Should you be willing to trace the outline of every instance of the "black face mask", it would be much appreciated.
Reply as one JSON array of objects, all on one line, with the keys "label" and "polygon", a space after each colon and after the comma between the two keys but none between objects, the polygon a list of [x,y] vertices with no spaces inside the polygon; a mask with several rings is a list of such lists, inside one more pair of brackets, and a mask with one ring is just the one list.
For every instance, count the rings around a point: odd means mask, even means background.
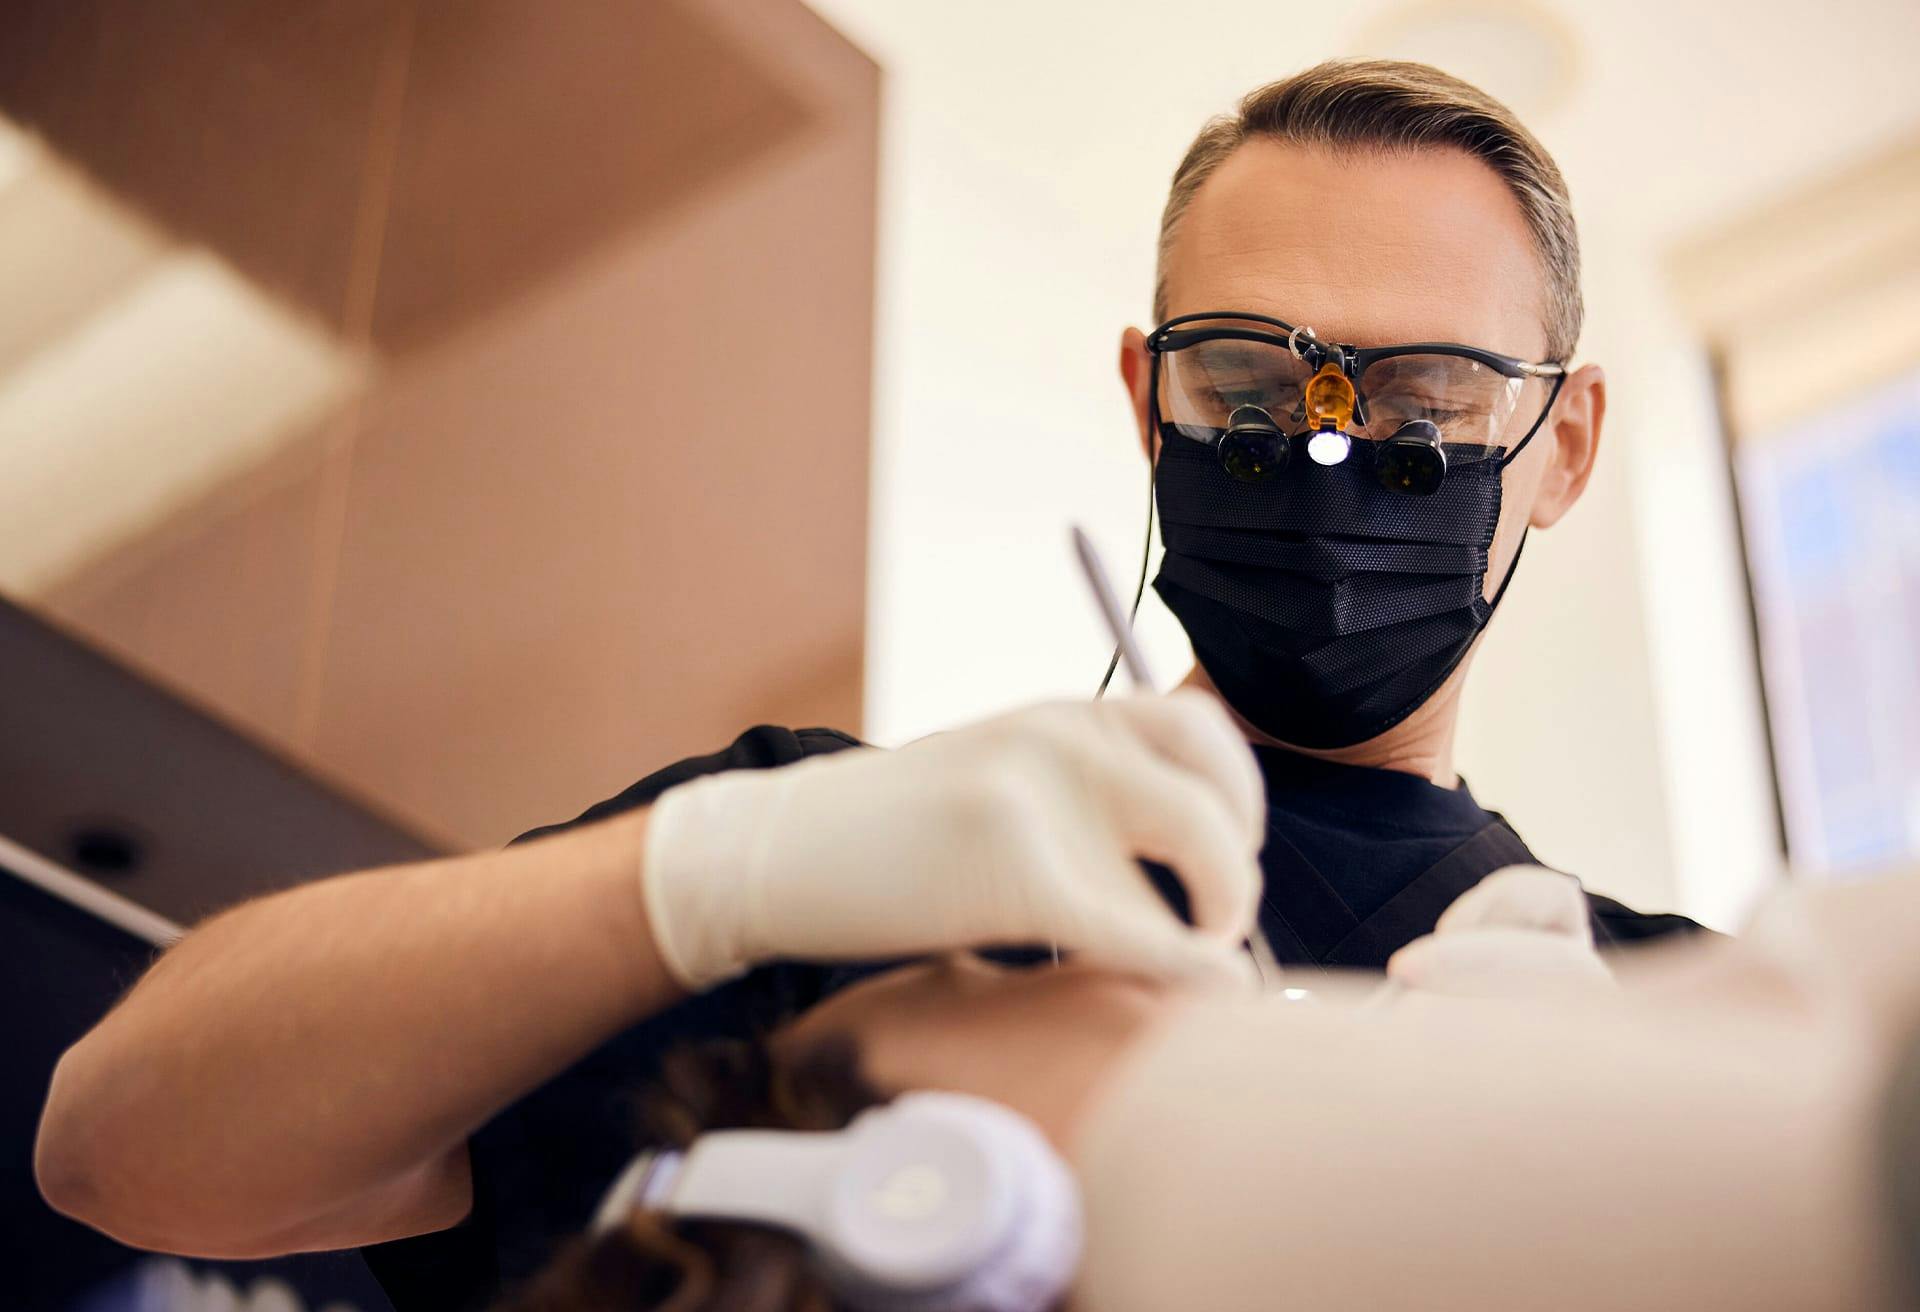
[{"label": "black face mask", "polygon": [[1166,425],[1154,479],[1166,553],[1153,587],[1189,634],[1197,658],[1225,700],[1255,727],[1287,744],[1314,749],[1350,746],[1386,732],[1423,704],[1462,661],[1512,578],[1512,564],[1492,602],[1483,596],[1488,557],[1500,515],[1502,471],[1510,457],[1500,448],[1447,445],[1448,470],[1443,485],[1431,496],[1407,496],[1382,487],[1372,466],[1374,444],[1359,440],[1347,460],[1330,467],[1313,463],[1298,449],[1287,471],[1271,482],[1243,483],[1223,470],[1213,448],[1185,436]]}]

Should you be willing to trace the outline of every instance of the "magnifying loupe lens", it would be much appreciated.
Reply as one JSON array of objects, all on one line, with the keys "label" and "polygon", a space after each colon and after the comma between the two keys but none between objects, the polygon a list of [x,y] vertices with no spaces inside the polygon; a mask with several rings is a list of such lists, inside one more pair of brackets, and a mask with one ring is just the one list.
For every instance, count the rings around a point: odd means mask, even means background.
[{"label": "magnifying loupe lens", "polygon": [[1222,466],[1233,478],[1245,482],[1258,482],[1270,479],[1284,468],[1290,454],[1290,446],[1268,413],[1255,406],[1242,406],[1233,410],[1219,444],[1219,459]]},{"label": "magnifying loupe lens", "polygon": [[1424,496],[1437,492],[1445,480],[1447,464],[1436,427],[1427,421],[1409,421],[1381,445],[1376,456],[1376,472],[1381,484],[1390,490],[1407,495]]},{"label": "magnifying loupe lens", "polygon": [[1245,482],[1259,482],[1271,479],[1286,466],[1288,449],[1284,437],[1275,430],[1255,428],[1231,431],[1222,438],[1219,447],[1219,457],[1222,467],[1235,479]]}]

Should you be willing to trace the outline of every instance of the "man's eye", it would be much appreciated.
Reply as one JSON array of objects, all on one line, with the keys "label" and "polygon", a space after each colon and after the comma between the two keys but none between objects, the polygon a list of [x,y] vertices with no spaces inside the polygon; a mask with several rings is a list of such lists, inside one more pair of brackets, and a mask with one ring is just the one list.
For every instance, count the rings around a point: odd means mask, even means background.
[{"label": "man's eye", "polygon": [[1264,390],[1256,386],[1231,387],[1216,384],[1206,389],[1207,400],[1230,409],[1242,405],[1264,406],[1270,398]]},{"label": "man's eye", "polygon": [[1395,397],[1376,402],[1375,408],[1383,418],[1392,417],[1401,422],[1418,419],[1424,419],[1443,427],[1450,423],[1473,417],[1474,411],[1454,403],[1405,397]]},{"label": "man's eye", "polygon": [[1276,386],[1269,382],[1254,381],[1240,384],[1210,383],[1205,390],[1205,399],[1211,403],[1231,408],[1247,405],[1259,407],[1277,419],[1287,414],[1298,414],[1302,411],[1303,395],[1300,389],[1294,386]]}]

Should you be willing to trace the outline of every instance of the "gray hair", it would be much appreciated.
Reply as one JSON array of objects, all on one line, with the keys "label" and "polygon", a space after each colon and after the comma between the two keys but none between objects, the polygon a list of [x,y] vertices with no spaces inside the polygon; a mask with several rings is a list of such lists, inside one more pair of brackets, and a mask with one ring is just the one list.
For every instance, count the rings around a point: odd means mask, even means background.
[{"label": "gray hair", "polygon": [[1210,119],[1193,142],[1175,172],[1161,222],[1154,301],[1156,321],[1167,316],[1166,265],[1179,222],[1207,177],[1244,141],[1256,138],[1339,148],[1409,150],[1425,147],[1455,147],[1483,161],[1497,173],[1520,206],[1546,278],[1545,330],[1549,360],[1567,362],[1579,338],[1584,312],[1580,283],[1578,236],[1564,179],[1551,155],[1505,106],[1472,85],[1428,65],[1394,60],[1333,60],[1256,89],[1241,100],[1235,113]]}]

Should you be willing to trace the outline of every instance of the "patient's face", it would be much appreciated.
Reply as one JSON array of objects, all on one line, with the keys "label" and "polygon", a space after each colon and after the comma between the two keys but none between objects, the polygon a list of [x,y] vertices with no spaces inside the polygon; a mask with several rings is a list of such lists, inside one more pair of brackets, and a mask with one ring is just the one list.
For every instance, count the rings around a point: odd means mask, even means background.
[{"label": "patient's face", "polygon": [[884,1093],[916,1088],[948,1089],[989,1097],[1025,1112],[1063,1149],[1069,1147],[1074,1124],[1112,1062],[1152,1025],[1184,1004],[1193,994],[1076,963],[1029,969],[1004,969],[972,956],[957,955],[891,972],[847,989],[808,1013],[780,1034],[778,1048],[789,1051],[830,1034],[850,1035],[859,1046],[864,1074]]}]

